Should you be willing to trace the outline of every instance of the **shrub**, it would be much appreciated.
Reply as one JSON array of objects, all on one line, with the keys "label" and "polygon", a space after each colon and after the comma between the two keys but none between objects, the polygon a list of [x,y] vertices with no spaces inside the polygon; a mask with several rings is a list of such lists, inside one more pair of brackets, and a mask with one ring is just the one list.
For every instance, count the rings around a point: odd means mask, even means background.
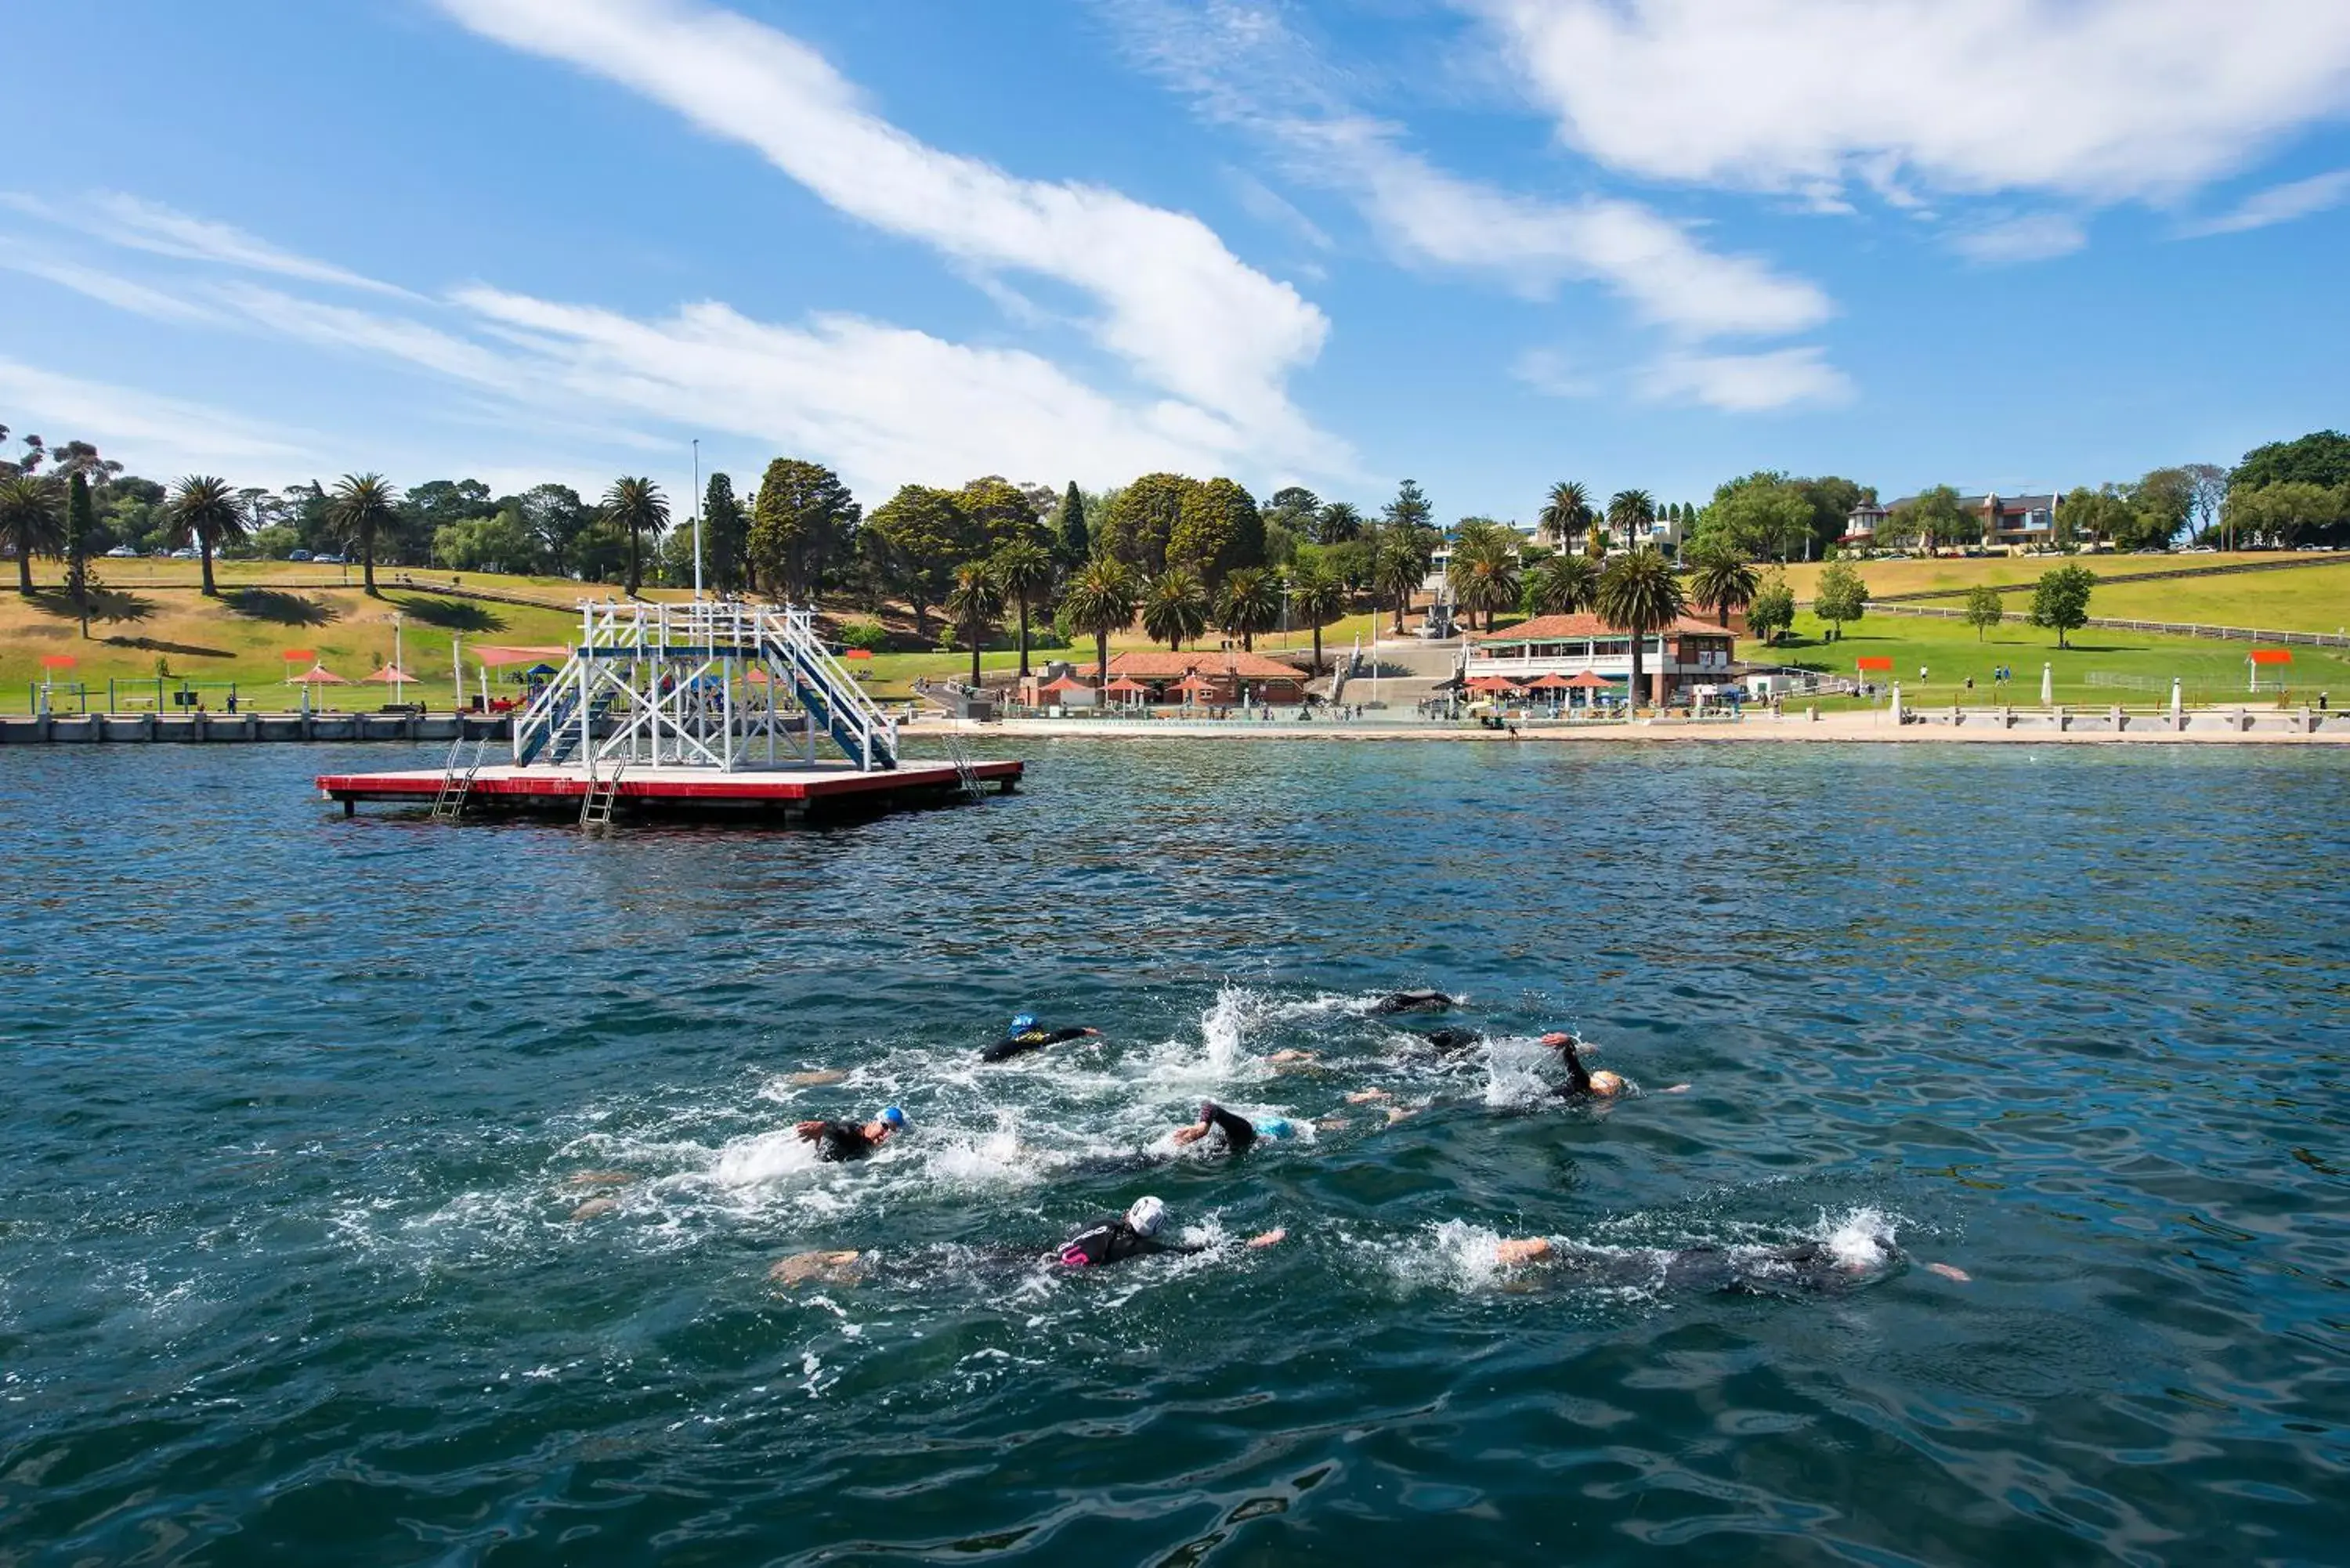
[{"label": "shrub", "polygon": [[837,640],[846,647],[871,652],[886,651],[889,641],[889,633],[877,622],[865,620],[843,622],[837,629]]}]

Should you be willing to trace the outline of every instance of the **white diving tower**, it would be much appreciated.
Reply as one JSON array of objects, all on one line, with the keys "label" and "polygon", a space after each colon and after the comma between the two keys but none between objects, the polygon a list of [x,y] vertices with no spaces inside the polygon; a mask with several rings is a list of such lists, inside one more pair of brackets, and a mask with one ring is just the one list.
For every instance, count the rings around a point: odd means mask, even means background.
[{"label": "white diving tower", "polygon": [[865,774],[897,769],[899,758],[896,722],[884,713],[817,637],[810,610],[702,600],[687,603],[605,601],[582,605],[582,632],[567,661],[518,717],[512,730],[513,767],[584,768],[591,778],[633,765],[735,771],[815,766],[819,730]]}]

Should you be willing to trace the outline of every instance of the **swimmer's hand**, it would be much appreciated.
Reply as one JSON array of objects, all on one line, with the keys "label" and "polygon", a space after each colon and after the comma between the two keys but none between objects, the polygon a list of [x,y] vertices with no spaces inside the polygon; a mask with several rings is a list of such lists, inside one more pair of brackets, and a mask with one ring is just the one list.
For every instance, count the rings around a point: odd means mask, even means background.
[{"label": "swimmer's hand", "polygon": [[1666,1088],[1659,1092],[1665,1094],[1679,1094],[1688,1092],[1692,1086],[1688,1083],[1682,1083]]},{"label": "swimmer's hand", "polygon": [[1203,1137],[1209,1129],[1206,1123],[1183,1127],[1172,1134],[1173,1142],[1179,1146],[1187,1146]]},{"label": "swimmer's hand", "polygon": [[1970,1282],[1970,1276],[1964,1271],[1955,1266],[1941,1262],[1935,1262],[1928,1265],[1929,1271],[1941,1276],[1958,1282]]},{"label": "swimmer's hand", "polygon": [[1245,1245],[1251,1250],[1260,1250],[1275,1246],[1286,1238],[1286,1228],[1276,1228],[1250,1239]]},{"label": "swimmer's hand", "polygon": [[1552,1254],[1552,1244],[1544,1238],[1505,1239],[1496,1242],[1495,1252],[1497,1262],[1505,1267],[1548,1260]]},{"label": "swimmer's hand", "polygon": [[1296,1048],[1287,1048],[1274,1053],[1267,1059],[1269,1064],[1279,1065],[1314,1063],[1317,1059],[1315,1053]]},{"label": "swimmer's hand", "polygon": [[1390,1092],[1381,1089],[1368,1089],[1351,1093],[1345,1097],[1349,1105],[1361,1105],[1392,1098]]},{"label": "swimmer's hand", "polygon": [[806,1120],[795,1124],[795,1131],[797,1137],[804,1141],[816,1141],[821,1138],[826,1123],[820,1120]]}]

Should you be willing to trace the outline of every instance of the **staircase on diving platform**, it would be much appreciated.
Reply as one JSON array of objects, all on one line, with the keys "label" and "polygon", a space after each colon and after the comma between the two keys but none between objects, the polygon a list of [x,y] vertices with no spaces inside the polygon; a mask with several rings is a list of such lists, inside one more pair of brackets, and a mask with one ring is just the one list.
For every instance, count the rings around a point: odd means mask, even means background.
[{"label": "staircase on diving platform", "polygon": [[812,614],[805,608],[700,601],[683,604],[609,602],[582,606],[582,634],[569,659],[525,711],[513,731],[515,766],[586,764],[592,776],[627,763],[734,769],[778,765],[797,751],[811,767],[819,731],[862,772],[896,769],[899,758],[896,728],[816,633]]}]

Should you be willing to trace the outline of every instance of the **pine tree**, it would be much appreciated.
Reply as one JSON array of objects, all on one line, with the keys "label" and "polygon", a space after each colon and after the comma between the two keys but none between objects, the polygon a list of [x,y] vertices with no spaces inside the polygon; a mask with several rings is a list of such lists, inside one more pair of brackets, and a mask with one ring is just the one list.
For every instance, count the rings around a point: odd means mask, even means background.
[{"label": "pine tree", "polygon": [[1063,567],[1073,570],[1091,556],[1091,544],[1083,497],[1076,483],[1071,480],[1063,499],[1056,545],[1057,554]]}]

